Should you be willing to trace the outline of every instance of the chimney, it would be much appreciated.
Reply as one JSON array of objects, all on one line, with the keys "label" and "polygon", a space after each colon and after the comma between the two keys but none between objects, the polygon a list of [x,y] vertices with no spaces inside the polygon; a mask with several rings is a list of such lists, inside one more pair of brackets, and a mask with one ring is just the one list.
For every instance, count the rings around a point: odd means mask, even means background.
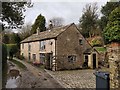
[{"label": "chimney", "polygon": [[49,24],[49,29],[52,29],[53,27],[52,21],[50,19]]},{"label": "chimney", "polygon": [[39,35],[39,26],[36,30],[36,34]]}]

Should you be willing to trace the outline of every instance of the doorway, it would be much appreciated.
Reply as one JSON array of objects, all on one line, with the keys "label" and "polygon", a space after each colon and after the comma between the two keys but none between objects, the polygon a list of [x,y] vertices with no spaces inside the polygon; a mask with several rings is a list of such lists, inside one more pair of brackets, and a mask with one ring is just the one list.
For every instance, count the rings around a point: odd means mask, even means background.
[{"label": "doorway", "polygon": [[96,67],[96,54],[93,54],[93,69],[97,68]]},{"label": "doorway", "polygon": [[50,69],[52,69],[52,58],[53,54],[51,53],[47,53],[46,56],[46,67],[45,65],[46,69],[52,70]]}]

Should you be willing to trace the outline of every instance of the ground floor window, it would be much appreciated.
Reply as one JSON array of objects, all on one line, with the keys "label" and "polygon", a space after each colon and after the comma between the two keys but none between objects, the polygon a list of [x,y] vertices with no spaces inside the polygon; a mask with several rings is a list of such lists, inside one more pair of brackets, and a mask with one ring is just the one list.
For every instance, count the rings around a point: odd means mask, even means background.
[{"label": "ground floor window", "polygon": [[28,54],[28,58],[30,61],[31,57],[31,53]]},{"label": "ground floor window", "polygon": [[68,62],[75,62],[76,60],[76,56],[75,55],[71,55],[69,56],[68,57]]},{"label": "ground floor window", "polygon": [[36,54],[33,54],[33,59],[35,62],[36,58]]},{"label": "ground floor window", "polygon": [[40,63],[44,64],[45,62],[45,54],[43,53],[38,54],[40,55]]}]

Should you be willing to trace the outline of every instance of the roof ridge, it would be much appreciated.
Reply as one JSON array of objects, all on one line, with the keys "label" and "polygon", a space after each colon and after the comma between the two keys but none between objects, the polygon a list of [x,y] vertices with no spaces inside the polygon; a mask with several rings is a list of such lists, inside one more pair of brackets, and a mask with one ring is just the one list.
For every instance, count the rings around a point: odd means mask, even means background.
[{"label": "roof ridge", "polygon": [[50,31],[48,30],[41,32],[38,34],[33,34],[22,41],[21,42],[21,43],[30,42],[42,40],[46,39],[55,38],[59,35],[66,30],[72,25],[75,23],[72,23],[61,27],[59,27],[55,28]]},{"label": "roof ridge", "polygon": [[[64,25],[66,26],[55,27],[51,29],[49,29],[45,31],[42,32],[44,33],[45,32],[49,32],[49,30],[54,31],[55,30],[56,32],[56,29],[63,29],[65,27],[68,27],[72,25],[73,24],[75,23],[70,23],[72,24]],[[43,33],[41,32],[40,32],[38,33]],[[67,28],[65,28],[65,29],[66,29]]]}]

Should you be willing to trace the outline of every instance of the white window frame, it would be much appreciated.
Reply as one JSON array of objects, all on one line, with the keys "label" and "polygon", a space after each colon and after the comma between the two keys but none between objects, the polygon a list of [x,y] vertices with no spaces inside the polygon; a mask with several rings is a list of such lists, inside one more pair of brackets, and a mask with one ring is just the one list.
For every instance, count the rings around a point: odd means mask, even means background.
[{"label": "white window frame", "polygon": [[45,46],[46,42],[44,41],[40,41],[39,44],[40,42],[40,47],[39,45],[40,51],[45,50],[46,47]]}]

